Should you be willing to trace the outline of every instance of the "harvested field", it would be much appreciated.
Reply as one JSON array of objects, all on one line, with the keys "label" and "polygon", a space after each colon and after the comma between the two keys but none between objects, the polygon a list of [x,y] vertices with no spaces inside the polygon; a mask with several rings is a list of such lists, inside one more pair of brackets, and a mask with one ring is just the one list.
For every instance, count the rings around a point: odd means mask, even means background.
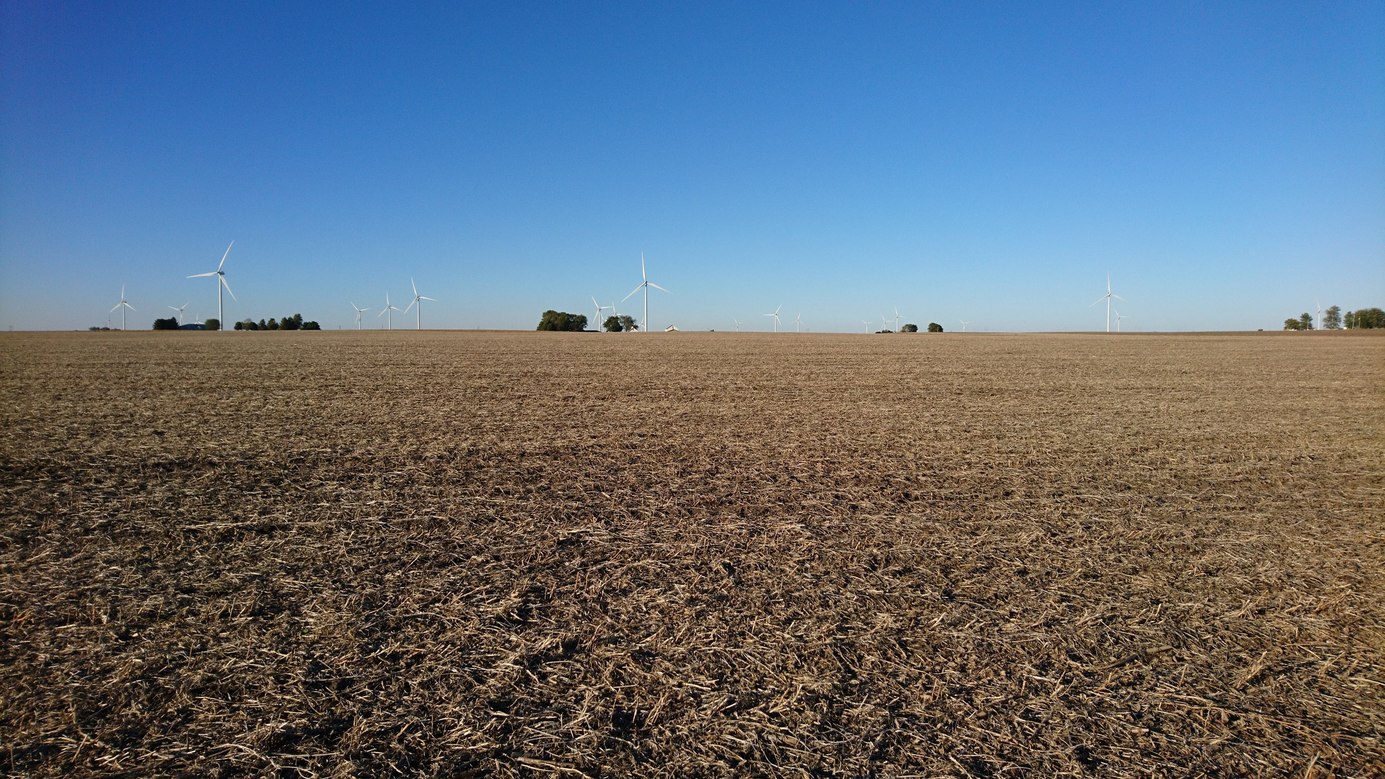
[{"label": "harvested field", "polygon": [[1385,776],[1385,338],[1365,333],[1218,335],[643,335],[347,332],[5,334],[0,347],[0,769],[15,775],[881,776]]}]

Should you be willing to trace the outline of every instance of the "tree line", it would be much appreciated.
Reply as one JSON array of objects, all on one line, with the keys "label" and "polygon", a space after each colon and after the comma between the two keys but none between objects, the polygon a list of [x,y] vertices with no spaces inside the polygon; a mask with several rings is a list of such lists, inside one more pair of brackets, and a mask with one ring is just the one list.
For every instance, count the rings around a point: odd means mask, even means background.
[{"label": "tree line", "polygon": [[[587,315],[551,310],[544,311],[536,330],[541,331],[581,332],[586,331],[589,321]],[[633,317],[626,315],[613,315],[606,318],[602,324],[602,328],[607,332],[631,332],[639,329]]]},{"label": "tree line", "polygon": [[[1321,328],[1325,330],[1356,329],[1385,329],[1385,310],[1375,307],[1343,312],[1339,306],[1333,305],[1322,312]],[[1305,312],[1297,317],[1287,318],[1284,322],[1283,330],[1300,331],[1316,330],[1313,316]]]},{"label": "tree line", "polygon": [[296,313],[278,320],[271,318],[267,320],[263,319],[256,322],[248,318],[244,320],[236,322],[234,326],[234,330],[321,330],[319,323],[312,320],[304,321],[301,314]]}]

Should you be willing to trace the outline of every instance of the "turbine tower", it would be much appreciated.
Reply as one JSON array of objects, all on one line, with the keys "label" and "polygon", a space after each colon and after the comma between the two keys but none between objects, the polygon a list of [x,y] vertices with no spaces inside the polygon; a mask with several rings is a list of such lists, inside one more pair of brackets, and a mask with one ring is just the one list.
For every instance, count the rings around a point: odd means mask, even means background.
[{"label": "turbine tower", "polygon": [[648,280],[646,271],[644,254],[641,252],[641,264],[642,282],[630,293],[622,299],[622,303],[643,289],[644,293],[644,319],[641,325],[641,332],[649,332],[648,304],[648,289],[652,287],[668,293],[669,291],[655,283]]},{"label": "turbine tower", "polygon": [[356,314],[355,324],[358,331],[361,329],[361,322],[363,313],[367,312],[369,308],[359,307],[355,306],[354,302],[350,302],[351,305]]},{"label": "turbine tower", "polygon": [[386,306],[377,316],[377,317],[389,314],[387,318],[387,329],[392,330],[392,311],[399,310],[390,303],[388,292],[386,294]]},{"label": "turbine tower", "polygon": [[780,304],[773,312],[764,314],[765,316],[774,318],[773,319],[774,332],[778,333],[780,321],[779,313],[782,308],[782,304]]},{"label": "turbine tower", "polygon": [[1096,305],[1104,300],[1106,303],[1106,332],[1110,333],[1112,299],[1126,300],[1122,297],[1112,292],[1111,287],[1110,275],[1108,271],[1107,282],[1107,291],[1104,295],[1091,303],[1089,307]]},{"label": "turbine tower", "polygon": [[421,330],[421,300],[427,300],[437,302],[434,298],[427,297],[419,294],[412,278],[411,279],[411,286],[413,289],[414,295],[410,305],[402,312],[405,313],[417,305],[418,309],[416,313],[416,330]]},{"label": "turbine tower", "polygon": [[222,289],[231,294],[234,301],[236,299],[226,280],[223,266],[234,242],[233,240],[223,255],[217,269],[210,272],[191,275],[187,278],[210,277],[217,277],[218,319],[219,329],[225,330],[225,324]]},{"label": "turbine tower", "polygon": [[128,309],[134,311],[136,309],[128,303],[125,297],[125,285],[122,284],[120,300],[111,310],[112,313],[119,309],[122,315],[122,331],[126,330],[126,317],[125,310]]}]

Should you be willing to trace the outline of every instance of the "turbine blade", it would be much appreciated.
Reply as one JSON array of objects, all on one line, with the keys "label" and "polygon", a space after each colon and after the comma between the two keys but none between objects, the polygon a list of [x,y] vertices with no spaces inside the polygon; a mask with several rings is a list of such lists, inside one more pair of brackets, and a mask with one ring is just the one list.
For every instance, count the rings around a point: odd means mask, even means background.
[{"label": "turbine blade", "polygon": [[413,290],[415,297],[419,296],[418,295],[416,285],[413,278],[411,276],[411,286]]},{"label": "turbine blade", "polygon": [[127,302],[123,301],[122,301],[122,305],[123,305],[133,311],[134,311],[138,310]]},{"label": "turbine blade", "polygon": [[419,296],[420,301],[421,300],[428,300],[430,301],[437,302],[436,299],[430,298],[432,297],[423,296]]},{"label": "turbine blade", "polygon": [[186,278],[191,278],[208,277],[218,275],[218,271],[211,271],[213,272],[202,273],[190,275]]},{"label": "turbine blade", "polygon": [[658,289],[667,293],[671,293],[670,291],[653,282],[647,282],[648,286]]},{"label": "turbine blade", "polygon": [[122,303],[119,303],[114,306],[113,307],[113,308],[109,311],[114,312],[121,308],[121,305],[123,304],[123,300]]},{"label": "turbine blade", "polygon": [[220,283],[226,288],[227,293],[231,295],[233,299],[238,301],[236,297],[230,287],[224,275],[219,275]]},{"label": "turbine blade", "polygon": [[642,279],[647,281],[647,277],[645,267],[645,260],[643,252],[641,254],[641,263]]},{"label": "turbine blade", "polygon": [[417,302],[417,299],[413,300],[406,308],[403,313],[407,313],[408,311],[412,309]]},{"label": "turbine blade", "polygon": [[1111,297],[1124,301],[1127,300],[1116,294],[1112,293]]},{"label": "turbine blade", "polygon": [[645,285],[643,283],[637,286],[633,291],[623,298],[621,302],[623,302],[639,292]]},{"label": "turbine blade", "polygon": [[1107,296],[1103,295],[1096,300],[1089,304],[1089,307],[1096,305],[1102,302],[1107,299]]},{"label": "turbine blade", "polygon": [[234,243],[234,240],[229,245],[220,262],[217,271],[221,271],[223,267],[230,250]]}]

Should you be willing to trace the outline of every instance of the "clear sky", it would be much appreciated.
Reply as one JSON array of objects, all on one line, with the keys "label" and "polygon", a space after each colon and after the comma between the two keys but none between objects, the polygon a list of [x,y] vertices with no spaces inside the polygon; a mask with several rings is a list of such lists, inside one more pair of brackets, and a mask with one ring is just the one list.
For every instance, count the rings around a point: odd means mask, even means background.
[{"label": "clear sky", "polygon": [[[567,3],[0,2],[0,329],[74,329],[104,324],[125,283],[135,329],[189,301],[188,316],[215,316],[214,280],[184,277],[214,269],[229,241],[227,320],[301,314],[329,328],[353,326],[351,301],[379,312],[386,294],[403,309],[412,276],[425,296],[425,327],[532,329],[545,308],[592,314],[591,296],[609,305],[638,285],[642,251],[652,280],[672,291],[651,296],[651,324],[689,329],[766,329],[774,307],[815,331],[857,331],[897,307],[907,322],[991,330],[1104,330],[1103,292],[1109,271],[1127,330],[1268,329],[1316,305],[1385,306],[1385,2],[1235,2]],[[638,295],[619,309],[638,314]]]}]

